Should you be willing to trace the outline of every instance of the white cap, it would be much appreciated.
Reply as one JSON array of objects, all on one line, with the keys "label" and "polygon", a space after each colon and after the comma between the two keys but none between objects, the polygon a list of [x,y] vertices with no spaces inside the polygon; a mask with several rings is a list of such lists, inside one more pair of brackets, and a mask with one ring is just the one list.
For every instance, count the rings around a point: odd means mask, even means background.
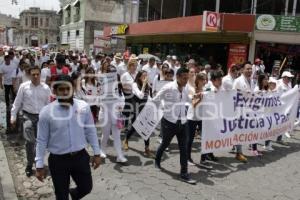
[{"label": "white cap", "polygon": [[286,71],[285,70],[281,76],[282,77],[287,77],[292,78],[295,76],[290,73],[292,72]]},{"label": "white cap", "polygon": [[177,60],[177,56],[173,55],[172,58],[172,60]]},{"label": "white cap", "polygon": [[210,69],[211,67],[211,65],[210,64],[206,64],[204,68],[206,69]]},{"label": "white cap", "polygon": [[273,77],[269,77],[268,83],[269,81],[269,83],[273,83],[277,84],[277,80]]}]

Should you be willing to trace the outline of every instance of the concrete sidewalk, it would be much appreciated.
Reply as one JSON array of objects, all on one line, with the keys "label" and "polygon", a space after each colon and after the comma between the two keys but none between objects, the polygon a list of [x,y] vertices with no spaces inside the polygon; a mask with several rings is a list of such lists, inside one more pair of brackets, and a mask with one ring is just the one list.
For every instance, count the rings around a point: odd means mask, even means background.
[{"label": "concrete sidewalk", "polygon": [[0,182],[0,200],[18,200],[15,189],[12,177],[9,168],[5,151],[2,141],[0,140]]}]

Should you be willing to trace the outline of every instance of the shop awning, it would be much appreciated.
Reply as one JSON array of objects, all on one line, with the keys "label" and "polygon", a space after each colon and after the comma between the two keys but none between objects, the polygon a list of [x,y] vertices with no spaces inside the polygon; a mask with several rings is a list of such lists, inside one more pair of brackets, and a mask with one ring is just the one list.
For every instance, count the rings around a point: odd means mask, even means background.
[{"label": "shop awning", "polygon": [[71,5],[69,4],[67,5],[63,8],[64,10],[69,9]]},{"label": "shop awning", "polygon": [[80,0],[76,0],[72,5],[72,6],[76,6],[80,4]]},{"label": "shop awning", "polygon": [[177,34],[170,34],[154,35],[132,36],[126,36],[126,43],[129,44],[149,44],[170,43],[238,43],[249,44],[250,40],[250,39],[247,33],[225,33],[221,32],[219,33],[199,33]]}]

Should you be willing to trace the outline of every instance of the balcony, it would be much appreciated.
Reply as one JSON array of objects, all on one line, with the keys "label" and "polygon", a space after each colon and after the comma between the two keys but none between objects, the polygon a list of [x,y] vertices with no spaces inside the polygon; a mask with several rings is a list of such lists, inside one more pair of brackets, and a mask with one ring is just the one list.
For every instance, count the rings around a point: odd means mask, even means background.
[{"label": "balcony", "polygon": [[74,17],[74,22],[76,22],[80,21],[80,17],[81,19],[80,14],[76,14],[72,17]]},{"label": "balcony", "polygon": [[69,24],[71,22],[71,18],[69,17],[65,17],[65,24]]}]

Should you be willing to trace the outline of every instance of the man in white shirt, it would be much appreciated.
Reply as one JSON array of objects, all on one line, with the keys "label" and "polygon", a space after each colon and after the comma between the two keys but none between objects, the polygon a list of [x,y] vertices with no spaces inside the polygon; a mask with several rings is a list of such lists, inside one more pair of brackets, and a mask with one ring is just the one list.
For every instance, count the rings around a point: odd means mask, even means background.
[{"label": "man in white shirt", "polygon": [[288,90],[292,89],[291,80],[294,76],[295,75],[290,74],[292,73],[288,71],[284,71],[281,76],[281,78],[282,79],[278,80],[277,89],[277,91],[282,92],[288,91]]},{"label": "man in white shirt", "polygon": [[161,89],[153,99],[153,102],[158,106],[163,100],[164,102],[163,117],[161,121],[162,142],[157,151],[155,161],[155,168],[162,169],[160,164],[163,153],[169,145],[175,135],[176,135],[180,152],[180,160],[181,170],[180,174],[181,180],[190,184],[195,184],[196,182],[189,177],[188,171],[187,148],[186,137],[187,139],[186,124],[187,120],[186,115],[186,103],[191,101],[188,95],[188,93],[185,87],[188,81],[189,75],[189,70],[185,68],[181,68],[177,70],[176,78],[177,80],[167,84]]},{"label": "man in white shirt", "polygon": [[[252,67],[250,62],[247,62],[243,64],[242,75],[236,79],[235,80],[233,85],[233,89],[239,90],[247,92],[253,92],[255,88],[255,85],[252,79],[251,80],[252,72]],[[242,146],[240,145],[238,145],[236,146],[237,150],[236,159],[242,162],[247,162],[247,158],[243,155],[242,150]]]},{"label": "man in white shirt", "polygon": [[100,69],[101,65],[101,59],[102,59],[101,55],[98,54],[94,57],[96,58],[91,61],[91,65],[94,69],[97,73]]},{"label": "man in white shirt", "polygon": [[233,65],[229,66],[228,70],[228,74],[227,75],[223,77],[222,82],[222,87],[226,90],[232,90],[234,81],[237,77],[238,73],[238,66],[235,64],[231,64]]},{"label": "man in white shirt", "polygon": [[153,83],[155,76],[159,74],[159,69],[158,69],[156,64],[155,62],[155,58],[153,57],[151,57],[146,65],[143,66],[142,70],[146,71],[149,79],[148,78],[151,89],[153,85]]},{"label": "man in white shirt", "polygon": [[[284,71],[281,76],[281,78],[282,79],[278,80],[277,89],[278,92],[285,92],[291,89],[292,89],[291,80],[294,76],[294,75],[290,74],[292,73],[288,71]],[[283,136],[281,135],[277,137],[277,143],[279,143],[283,145],[287,145],[287,143],[283,141]],[[289,138],[291,137],[289,132],[287,132],[286,131],[285,136]]]},{"label": "man in white shirt", "polygon": [[34,161],[35,156],[35,152],[34,150],[37,132],[38,115],[42,108],[48,104],[49,102],[51,91],[49,87],[44,83],[40,83],[40,68],[34,67],[29,70],[31,81],[26,82],[21,84],[15,100],[11,112],[11,117],[10,121],[13,128],[16,124],[17,113],[22,109],[23,113],[23,135],[26,142],[27,167],[26,166],[25,173],[29,178],[33,173],[32,169]]},{"label": "man in white shirt", "polygon": [[111,62],[112,65],[116,67],[117,71],[117,72],[121,77],[126,71],[126,65],[122,61],[123,57],[122,59],[122,54],[120,53],[116,53],[116,55],[114,57],[114,61]]},{"label": "man in white shirt", "polygon": [[12,76],[13,72],[17,69],[17,65],[14,64],[11,59],[9,55],[6,55],[4,58],[4,62],[0,67],[0,88],[3,89],[4,89],[6,106],[6,113],[7,131],[5,132],[9,133],[11,132],[10,121],[10,117],[11,113],[10,111],[11,107],[11,103],[14,101],[15,95],[13,88],[12,80]]},{"label": "man in white shirt", "polygon": [[44,49],[42,49],[42,54],[40,58],[41,64],[45,62],[49,62],[47,61],[50,60],[50,56],[46,54],[46,50]]}]

